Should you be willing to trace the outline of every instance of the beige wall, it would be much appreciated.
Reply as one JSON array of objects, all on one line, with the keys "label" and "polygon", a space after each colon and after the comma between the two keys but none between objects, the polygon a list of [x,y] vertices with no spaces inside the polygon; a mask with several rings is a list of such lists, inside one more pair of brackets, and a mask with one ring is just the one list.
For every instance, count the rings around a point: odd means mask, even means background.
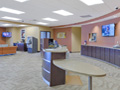
[{"label": "beige wall", "polygon": [[[7,38],[6,41],[6,43],[10,46],[14,45],[12,44],[17,42],[20,41],[21,41],[20,32],[21,30],[25,30],[25,38],[26,36],[25,41],[26,41],[28,36],[32,36],[37,38],[38,40],[38,51],[40,51],[40,31],[50,31],[51,33],[51,38],[53,38],[53,30],[51,28],[47,27],[43,27],[39,26],[41,27],[35,26],[28,26],[30,27],[18,28],[19,27],[15,28],[16,27],[12,28],[7,28],[6,31],[11,32],[12,32],[12,37],[11,38]],[[71,40],[72,46],[72,50],[70,51],[75,52],[81,51],[80,50],[81,42],[80,44],[81,40],[81,28],[77,27],[73,27],[72,30],[72,37],[71,35],[72,39],[72,42]]]},{"label": "beige wall", "polygon": [[72,52],[79,52],[81,49],[81,28],[79,27],[72,27]]},{"label": "beige wall", "polygon": [[35,26],[28,26],[30,27],[18,28],[7,28],[7,31],[12,32],[12,37],[6,40],[8,41],[6,43],[10,45],[11,46],[12,46],[14,42],[21,41],[20,32],[21,30],[25,30],[25,41],[26,41],[28,36],[32,36],[37,38],[38,40],[38,51],[40,51],[40,31],[50,31],[51,33],[51,38],[53,38],[53,30],[48,27],[44,27],[40,26],[41,27]]},{"label": "beige wall", "polygon": [[13,46],[13,43],[19,41],[20,41],[20,32],[19,28],[15,28],[11,27],[13,28],[6,28],[6,31],[11,32],[12,32],[12,37],[10,38],[6,38],[6,42],[9,46]]}]

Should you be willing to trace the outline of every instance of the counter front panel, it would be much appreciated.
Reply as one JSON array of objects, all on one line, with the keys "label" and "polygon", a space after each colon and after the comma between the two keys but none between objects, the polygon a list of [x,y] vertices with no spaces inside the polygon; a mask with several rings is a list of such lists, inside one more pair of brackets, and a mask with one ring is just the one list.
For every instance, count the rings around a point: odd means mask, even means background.
[{"label": "counter front panel", "polygon": [[116,66],[120,66],[120,49],[118,49],[114,48],[116,49],[112,48],[102,47],[96,46],[82,45],[81,46],[81,55],[83,55],[92,57],[97,58],[110,63],[113,64],[118,65]]},{"label": "counter front panel", "polygon": [[42,68],[42,72],[43,80],[45,80],[49,86],[53,86],[65,84],[65,70],[63,70],[57,67],[53,64],[53,60],[56,59],[54,60],[61,59],[65,59],[66,57],[66,52],[51,52],[43,51],[43,57]]}]

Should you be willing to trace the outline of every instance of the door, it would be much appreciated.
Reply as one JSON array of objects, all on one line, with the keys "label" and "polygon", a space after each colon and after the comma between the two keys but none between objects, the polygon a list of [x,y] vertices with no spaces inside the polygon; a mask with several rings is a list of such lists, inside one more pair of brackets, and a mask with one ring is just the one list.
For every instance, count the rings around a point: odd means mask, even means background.
[{"label": "door", "polygon": [[41,52],[43,45],[42,47],[43,43],[43,39],[46,38],[51,38],[51,32],[49,31],[41,31],[40,34],[40,50]]}]

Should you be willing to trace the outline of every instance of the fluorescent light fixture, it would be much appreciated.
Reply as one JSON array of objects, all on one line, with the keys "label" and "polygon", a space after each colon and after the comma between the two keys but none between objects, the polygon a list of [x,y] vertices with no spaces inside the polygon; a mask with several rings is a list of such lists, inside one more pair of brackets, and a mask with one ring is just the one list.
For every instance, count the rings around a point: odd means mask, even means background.
[{"label": "fluorescent light fixture", "polygon": [[52,12],[60,15],[65,16],[73,15],[74,14],[64,10],[56,10],[58,11],[54,11]]},{"label": "fluorescent light fixture", "polygon": [[22,19],[11,17],[5,16],[1,18],[6,19],[13,20],[17,21]]},{"label": "fluorescent light fixture", "polygon": [[103,0],[79,0],[82,2],[88,5],[88,6],[97,4],[101,4],[104,3]]},{"label": "fluorescent light fixture", "polygon": [[18,10],[17,10],[4,7],[2,7],[1,9],[0,7],[0,11],[11,13],[16,14],[21,14],[26,13]]},{"label": "fluorescent light fixture", "polygon": [[10,24],[3,24],[0,26],[13,26]]},{"label": "fluorescent light fixture", "polygon": [[28,26],[26,25],[18,25],[21,26]]},{"label": "fluorescent light fixture", "polygon": [[57,21],[59,20],[55,19],[47,17],[48,18],[43,18],[43,20],[50,21]]},{"label": "fluorescent light fixture", "polygon": [[49,24],[47,23],[41,22],[37,22],[36,24],[47,25]]},{"label": "fluorescent light fixture", "polygon": [[14,0],[20,2],[22,3],[23,2],[30,1],[28,0]]}]

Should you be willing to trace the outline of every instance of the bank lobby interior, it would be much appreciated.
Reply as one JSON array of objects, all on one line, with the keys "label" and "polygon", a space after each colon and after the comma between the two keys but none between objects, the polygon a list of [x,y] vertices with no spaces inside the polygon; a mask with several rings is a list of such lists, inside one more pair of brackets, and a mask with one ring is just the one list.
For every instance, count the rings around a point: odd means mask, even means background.
[{"label": "bank lobby interior", "polygon": [[118,0],[101,0],[39,0],[1,0],[0,7],[0,90],[120,90],[120,1]]}]

